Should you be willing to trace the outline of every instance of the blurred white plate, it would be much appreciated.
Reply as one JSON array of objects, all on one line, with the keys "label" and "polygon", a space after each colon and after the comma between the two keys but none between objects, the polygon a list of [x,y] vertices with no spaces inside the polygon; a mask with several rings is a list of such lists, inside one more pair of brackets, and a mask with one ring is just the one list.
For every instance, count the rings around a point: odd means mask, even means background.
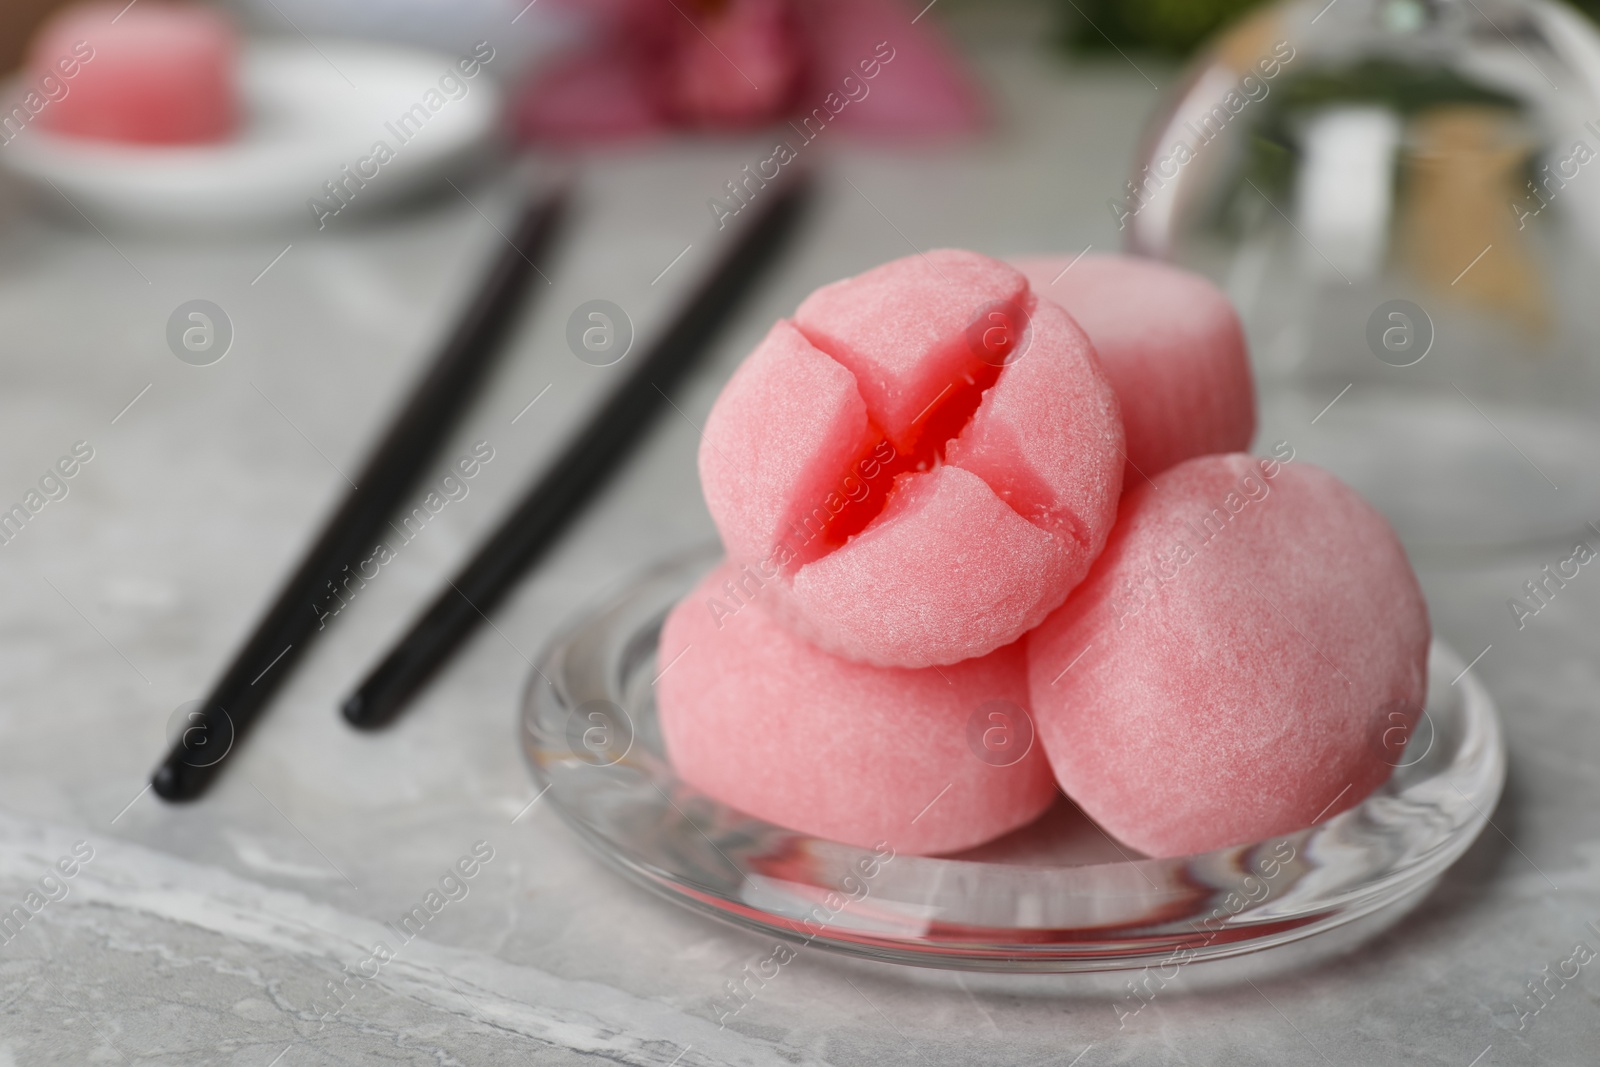
[{"label": "blurred white plate", "polygon": [[232,5],[252,15],[255,24],[264,30],[295,35],[393,42],[415,47],[466,55],[478,42],[489,41],[497,52],[491,67],[502,81],[516,77],[552,53],[594,38],[600,13],[590,9],[595,5],[532,3],[528,0],[232,0]]},{"label": "blurred white plate", "polygon": [[[395,154],[326,226],[337,227],[352,215],[400,198],[433,181],[491,139],[502,107],[500,90],[486,69],[471,79],[460,78],[455,56],[383,45],[325,41],[316,43],[248,42],[241,57],[240,90],[244,113],[238,133],[226,142],[201,146],[161,147],[61,137],[34,126],[0,149],[0,162],[50,195],[57,191],[97,222],[142,228],[203,228],[317,223],[308,201],[317,198],[334,205],[323,184],[344,177],[341,169],[371,155],[376,141],[385,141]],[[465,95],[446,101],[404,144],[390,127],[452,71],[468,87]]]}]

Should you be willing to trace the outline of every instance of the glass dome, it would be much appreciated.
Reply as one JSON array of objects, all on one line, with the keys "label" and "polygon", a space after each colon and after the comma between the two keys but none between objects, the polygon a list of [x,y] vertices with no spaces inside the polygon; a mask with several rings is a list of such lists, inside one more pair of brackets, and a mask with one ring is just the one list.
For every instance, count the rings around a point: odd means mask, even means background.
[{"label": "glass dome", "polygon": [[1596,357],[1600,326],[1600,35],[1581,14],[1544,0],[1293,0],[1263,9],[1215,41],[1152,120],[1132,179],[1109,207],[1130,250],[1197,269],[1228,290],[1244,320],[1261,391],[1261,441],[1289,440],[1304,457],[1344,476],[1387,514],[1413,550],[1475,550],[1569,540],[1600,516],[1600,427]]}]

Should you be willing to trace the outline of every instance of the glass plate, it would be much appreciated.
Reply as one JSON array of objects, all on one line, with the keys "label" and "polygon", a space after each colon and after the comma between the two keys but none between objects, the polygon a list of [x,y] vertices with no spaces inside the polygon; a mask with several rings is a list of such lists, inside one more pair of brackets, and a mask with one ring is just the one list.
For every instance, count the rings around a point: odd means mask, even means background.
[{"label": "glass plate", "polygon": [[720,557],[709,547],[663,563],[572,623],[543,652],[524,698],[522,740],[534,777],[551,805],[605,861],[638,883],[690,908],[792,941],[879,960],[972,971],[1050,973],[1179,966],[1284,947],[1351,924],[1342,937],[1319,939],[1346,948],[1352,936],[1368,936],[1421,897],[1482,830],[1497,802],[1506,771],[1499,715],[1485,690],[1451,650],[1436,641],[1430,653],[1429,705],[1410,742],[1388,760],[1396,767],[1387,783],[1359,805],[1315,827],[1247,846],[1175,859],[1143,859],[1113,843],[1065,798],[1033,824],[974,850],[948,857],[888,856],[783,829],[715,801],[678,780],[664,755],[653,698],[658,633],[666,613]]}]

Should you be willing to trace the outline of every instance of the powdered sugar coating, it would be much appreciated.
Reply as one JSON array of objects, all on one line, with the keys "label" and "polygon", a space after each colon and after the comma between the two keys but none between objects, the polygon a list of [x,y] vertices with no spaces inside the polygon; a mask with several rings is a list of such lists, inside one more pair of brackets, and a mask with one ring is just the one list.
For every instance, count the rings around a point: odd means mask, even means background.
[{"label": "powdered sugar coating", "polygon": [[[1096,370],[1100,365],[1089,339],[1069,315],[1050,302],[1040,301],[1031,312],[1028,350],[990,387],[973,419],[947,448],[946,462],[977,474],[1020,515],[1084,549],[1077,559],[1085,567],[1102,548],[1110,528],[1099,518],[1115,511],[1122,483],[1117,474],[1123,442],[1119,403]],[[1085,573],[1080,570],[1069,579],[1075,585]]]},{"label": "powdered sugar coating", "polygon": [[1301,829],[1355,805],[1383,781],[1391,768],[1372,731],[1394,727],[1391,710],[1413,723],[1424,701],[1430,629],[1423,594],[1389,524],[1350,488],[1314,466],[1233,455],[1192,459],[1129,491],[1110,543],[1079,590],[1029,638],[1030,686],[1038,731],[1061,787],[1111,834],[1152,856],[1185,855]]},{"label": "powdered sugar coating", "polygon": [[962,250],[936,250],[888,263],[816,290],[798,307],[793,321],[812,343],[855,375],[859,390],[883,431],[898,448],[907,449],[918,416],[951,384],[970,371],[978,359],[967,343],[966,331],[980,309],[995,303],[1021,303],[1029,286],[1021,273],[1001,261]]},{"label": "powdered sugar coating", "polygon": [[1080,258],[1049,256],[1018,258],[1012,263],[1026,275],[1037,297],[1062,306],[1086,332],[1121,403],[1129,468],[1124,480],[1126,489],[1192,457],[1248,449],[1257,427],[1254,390],[1242,325],[1227,296],[1203,277],[1152,260],[1109,255]]},{"label": "powdered sugar coating", "polygon": [[[1050,303],[1035,304],[1015,270],[975,253],[943,251],[902,259],[818,291],[802,305],[794,326],[781,322],[738,371],[712,409],[699,454],[706,501],[731,556],[775,583],[769,606],[793,628],[832,653],[880,666],[922,667],[957,663],[1015,641],[1053,610],[1085,573],[1109,534],[1121,488],[1123,436],[1117,402],[1088,340],[1069,316]],[[996,335],[1004,341],[995,351],[983,347]]]},{"label": "powdered sugar coating", "polygon": [[[1040,600],[1040,589],[1068,589],[1087,569],[1086,554],[1026,520],[1004,503],[980,477],[958,467],[946,466],[924,474],[906,475],[882,518],[844,547],[800,569],[788,597],[779,589],[769,606],[793,629],[825,648],[847,648],[854,658],[868,663],[908,662],[920,666],[958,662],[993,651],[998,635],[1021,635],[1044,619],[1054,605]],[[938,650],[938,660],[928,660],[930,650]]]},{"label": "powdered sugar coating", "polygon": [[1037,743],[1012,765],[997,766],[980,758],[967,744],[967,723],[977,710],[998,699],[1027,707],[1027,666],[1020,644],[939,671],[874,667],[833,657],[790,633],[754,604],[767,594],[760,583],[726,563],[701,582],[669,615],[661,636],[659,663],[670,665],[656,685],[662,735],[675,771],[687,784],[749,814],[809,834],[868,848],[887,842],[898,853],[926,854],[962,851],[1030,822],[1051,804],[1057,791]]},{"label": "powdered sugar coating", "polygon": [[[840,479],[869,435],[867,414],[851,373],[815,348],[787,320],[779,320],[726,384],[698,459],[705,496],[718,502],[722,528],[729,555],[743,560],[764,559],[790,526],[805,519],[805,513],[832,494],[844,490]],[[729,409],[761,412],[760,419],[731,419],[721,415]]]}]

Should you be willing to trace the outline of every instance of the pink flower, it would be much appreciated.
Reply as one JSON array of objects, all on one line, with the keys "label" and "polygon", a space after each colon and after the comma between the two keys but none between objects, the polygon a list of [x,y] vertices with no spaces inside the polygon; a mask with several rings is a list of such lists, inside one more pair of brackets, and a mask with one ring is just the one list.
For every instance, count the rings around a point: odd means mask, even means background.
[{"label": "pink flower", "polygon": [[[565,0],[595,21],[597,31],[589,47],[534,77],[517,100],[516,126],[525,139],[571,142],[635,137],[674,128],[731,129],[758,127],[847,96],[853,105],[837,111],[841,128],[882,134],[932,135],[973,130],[982,124],[982,105],[957,56],[928,19],[912,24],[916,12],[899,0]],[[862,64],[886,53],[895,56],[863,88]]]},{"label": "pink flower", "polygon": [[698,9],[699,14],[680,19],[660,72],[668,111],[679,122],[688,126],[733,127],[762,124],[787,112],[801,83],[807,49],[789,0],[703,0],[698,4],[676,0],[682,7]]}]

